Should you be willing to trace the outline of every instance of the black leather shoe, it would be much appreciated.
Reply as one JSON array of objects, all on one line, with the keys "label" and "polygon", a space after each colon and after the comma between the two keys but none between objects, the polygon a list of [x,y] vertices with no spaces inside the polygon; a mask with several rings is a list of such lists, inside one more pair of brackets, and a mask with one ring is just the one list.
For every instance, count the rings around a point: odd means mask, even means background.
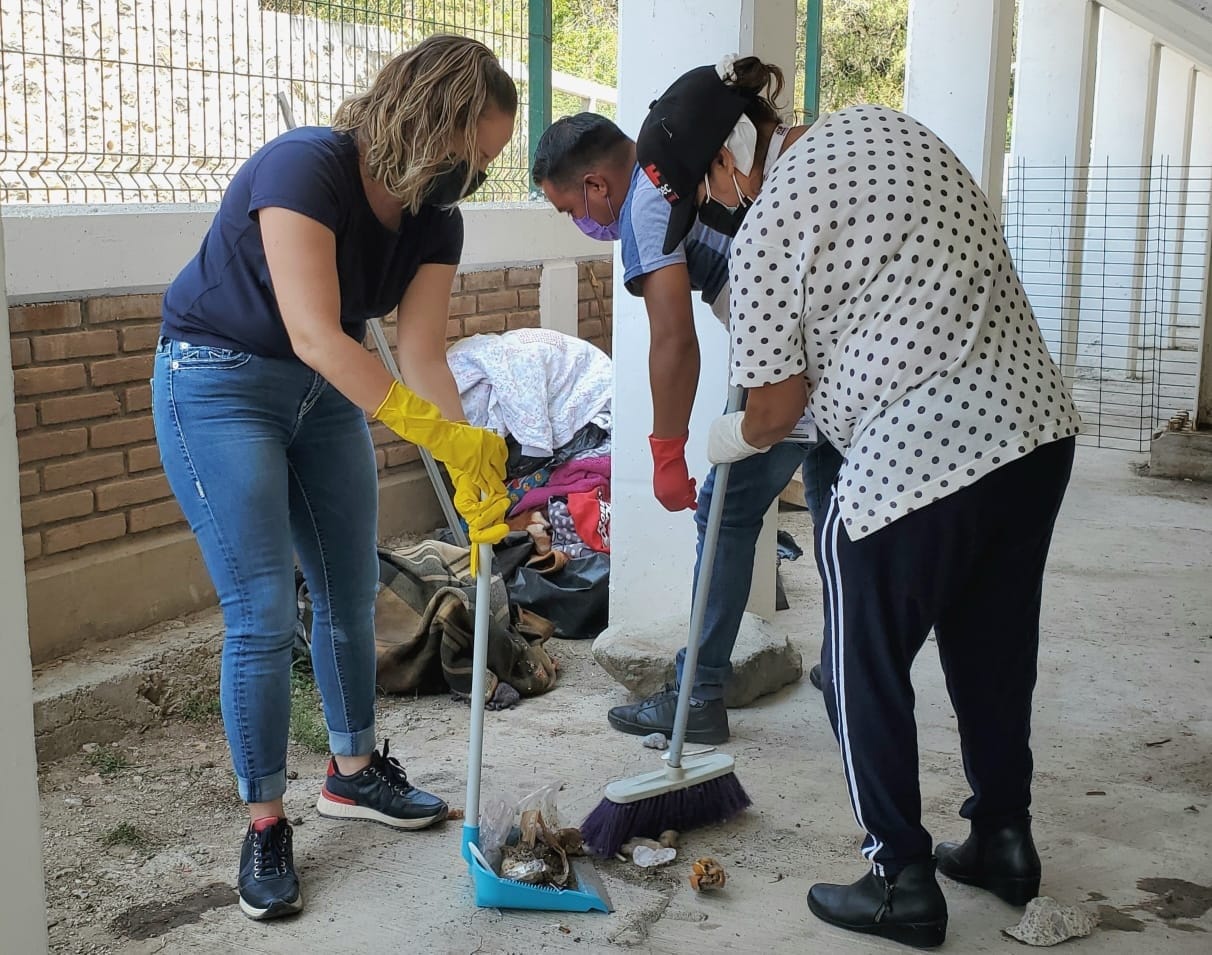
[{"label": "black leather shoe", "polygon": [[809,672],[809,679],[812,686],[818,690],[822,690],[822,669],[820,664],[813,665]]},{"label": "black leather shoe", "polygon": [[[637,703],[614,707],[608,713],[608,720],[615,729],[633,735],[646,735],[659,732],[671,738],[677,703],[677,688],[668,684],[665,689]],[[692,699],[691,703],[686,738],[689,743],[717,744],[726,742],[730,736],[727,711],[722,700],[700,701]]]},{"label": "black leather shoe", "polygon": [[891,881],[871,872],[851,885],[816,884],[806,897],[810,911],[821,920],[844,929],[878,936],[917,948],[930,948],[940,946],[945,940],[947,921],[946,901],[935,879],[934,859],[906,867]]},{"label": "black leather shoe", "polygon": [[954,881],[987,889],[1012,906],[1024,906],[1038,895],[1041,877],[1041,862],[1033,842],[1029,821],[983,831],[973,827],[967,840],[963,844],[941,843],[936,850],[939,871]]}]

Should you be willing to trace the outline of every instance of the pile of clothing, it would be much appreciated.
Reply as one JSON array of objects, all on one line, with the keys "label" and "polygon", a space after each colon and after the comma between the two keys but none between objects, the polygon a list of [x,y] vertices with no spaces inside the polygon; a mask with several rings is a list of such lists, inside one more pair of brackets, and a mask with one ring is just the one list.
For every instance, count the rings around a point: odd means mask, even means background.
[{"label": "pile of clothing", "polygon": [[508,448],[507,481],[512,504],[508,520],[514,532],[496,549],[513,602],[553,621],[556,637],[593,637],[605,626],[609,568],[612,363],[609,357],[594,345],[574,337],[546,329],[524,329],[496,335],[476,335],[456,343],[447,354],[469,422],[504,434]]}]

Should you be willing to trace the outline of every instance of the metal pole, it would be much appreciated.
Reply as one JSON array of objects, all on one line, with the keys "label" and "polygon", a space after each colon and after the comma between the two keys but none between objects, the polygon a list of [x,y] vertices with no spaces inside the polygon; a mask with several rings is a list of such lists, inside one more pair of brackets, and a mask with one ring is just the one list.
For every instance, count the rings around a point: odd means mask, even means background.
[{"label": "metal pole", "polygon": [[807,0],[804,31],[805,63],[803,94],[803,104],[804,123],[810,125],[816,121],[820,112],[820,93],[822,38],[823,0]]},{"label": "metal pole", "polygon": [[[533,168],[536,148],[540,138],[552,121],[552,44],[553,40],[552,17],[552,0],[529,0],[528,65],[528,170]],[[538,194],[532,184],[529,191],[533,199]]]}]

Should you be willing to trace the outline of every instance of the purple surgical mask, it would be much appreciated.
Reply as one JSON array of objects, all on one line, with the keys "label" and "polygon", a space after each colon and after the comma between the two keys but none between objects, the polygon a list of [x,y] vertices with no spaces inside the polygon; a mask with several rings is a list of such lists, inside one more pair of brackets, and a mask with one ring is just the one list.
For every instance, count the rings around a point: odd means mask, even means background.
[{"label": "purple surgical mask", "polygon": [[614,210],[608,193],[606,198],[611,214],[614,218],[610,224],[604,225],[593,219],[589,214],[586,183],[584,193],[586,216],[578,218],[573,217],[574,224],[589,238],[601,241],[614,241],[618,239],[620,234],[619,220]]}]

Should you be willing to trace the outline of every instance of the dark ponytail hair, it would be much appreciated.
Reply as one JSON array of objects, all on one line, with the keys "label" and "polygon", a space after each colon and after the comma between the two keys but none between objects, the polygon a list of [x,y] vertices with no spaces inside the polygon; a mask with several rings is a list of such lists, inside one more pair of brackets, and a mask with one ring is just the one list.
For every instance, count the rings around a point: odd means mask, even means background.
[{"label": "dark ponytail hair", "polygon": [[745,113],[757,126],[782,123],[784,119],[777,102],[786,87],[784,73],[778,66],[765,63],[755,56],[737,58],[733,64],[736,80],[730,85],[754,94],[751,105],[746,108]]}]

